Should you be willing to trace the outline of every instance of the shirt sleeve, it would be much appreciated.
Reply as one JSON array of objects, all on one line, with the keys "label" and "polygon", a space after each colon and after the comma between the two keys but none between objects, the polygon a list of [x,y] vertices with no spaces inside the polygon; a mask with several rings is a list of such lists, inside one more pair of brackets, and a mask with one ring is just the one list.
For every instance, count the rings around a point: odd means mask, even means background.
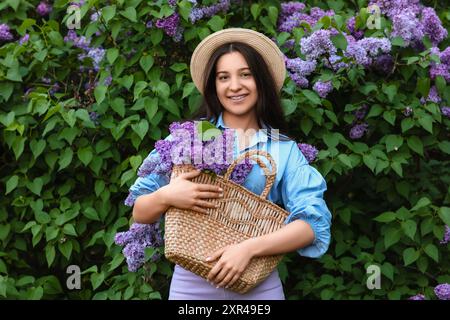
[{"label": "shirt sleeve", "polygon": [[[132,207],[137,198],[141,195],[148,194],[153,192],[166,185],[170,183],[170,171],[165,174],[161,173],[163,170],[161,167],[160,158],[158,153],[156,149],[153,149],[142,163],[138,170],[138,177],[129,189],[129,193],[127,197],[124,202],[125,205]],[[165,139],[171,139],[170,135]]]},{"label": "shirt sleeve", "polygon": [[290,214],[285,221],[286,224],[299,219],[303,220],[310,225],[314,232],[315,237],[313,243],[308,246],[298,250],[299,255],[314,258],[319,258],[327,251],[330,243],[331,236],[330,232],[331,224],[331,214],[323,198],[323,194],[327,189],[326,182],[320,173],[313,167],[309,165],[306,159],[295,143],[291,151],[287,167],[283,178],[281,190],[282,200],[285,208]]}]

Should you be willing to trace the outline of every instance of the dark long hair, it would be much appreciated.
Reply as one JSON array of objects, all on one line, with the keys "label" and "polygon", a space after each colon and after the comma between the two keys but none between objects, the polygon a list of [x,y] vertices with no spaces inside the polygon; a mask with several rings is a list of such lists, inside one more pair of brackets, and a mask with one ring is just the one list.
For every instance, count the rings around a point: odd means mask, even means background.
[{"label": "dark long hair", "polygon": [[[214,124],[217,124],[217,120],[221,112],[224,110],[217,96],[216,90],[215,79],[216,67],[218,59],[224,54],[237,51],[243,55],[255,79],[258,95],[256,106],[256,114],[259,127],[263,128],[263,123],[274,129],[279,129],[279,140],[296,140],[288,135],[288,127],[284,117],[279,94],[274,80],[265,61],[262,57],[253,47],[241,42],[229,42],[217,48],[210,57],[205,69],[203,86],[204,92],[200,106],[196,113],[188,120],[198,120],[205,117],[208,121],[214,120]],[[270,130],[268,129],[268,134],[270,138]]]}]

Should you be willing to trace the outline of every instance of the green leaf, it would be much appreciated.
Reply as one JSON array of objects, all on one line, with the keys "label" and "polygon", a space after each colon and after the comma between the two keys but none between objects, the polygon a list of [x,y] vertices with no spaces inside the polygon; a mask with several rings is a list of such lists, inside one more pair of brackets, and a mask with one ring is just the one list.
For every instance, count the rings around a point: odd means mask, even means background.
[{"label": "green leaf", "polygon": [[306,97],[306,98],[314,104],[316,105],[320,105],[321,104],[321,100],[318,95],[314,92],[310,90],[306,89],[305,89],[301,91]]},{"label": "green leaf", "polygon": [[111,48],[107,50],[106,55],[107,59],[110,64],[113,64],[117,58],[119,54],[119,50],[116,48]]},{"label": "green leaf", "polygon": [[4,82],[0,83],[0,96],[2,96],[5,102],[9,99],[13,91],[14,87],[13,83],[9,82]]},{"label": "green leaf", "polygon": [[411,220],[407,220],[401,223],[402,228],[407,236],[413,240],[417,230],[417,224],[415,221]]},{"label": "green leaf", "polygon": [[439,216],[446,225],[450,226],[450,208],[448,207],[441,207],[439,210]]},{"label": "green leaf", "polygon": [[74,236],[76,237],[77,235],[77,233],[73,225],[74,224],[65,224],[63,228],[63,230],[64,234]]},{"label": "green leaf", "polygon": [[209,141],[216,137],[221,135],[222,131],[212,124],[211,122],[207,121],[199,121],[197,124],[197,131],[199,134],[202,141]]},{"label": "green leaf", "polygon": [[346,50],[348,43],[346,37],[341,33],[340,33],[335,36],[333,36],[332,35],[331,40],[337,49]]},{"label": "green leaf", "polygon": [[395,110],[388,110],[390,111],[385,111],[383,114],[383,118],[394,127],[395,123],[396,115]]},{"label": "green leaf", "polygon": [[425,98],[428,97],[429,92],[430,88],[430,78],[418,78],[417,83],[417,89],[420,94]]},{"label": "green leaf", "polygon": [[419,258],[420,254],[420,253],[413,248],[408,248],[403,251],[403,253],[404,265],[407,266],[411,264],[417,260]]},{"label": "green leaf", "polygon": [[97,104],[101,104],[105,98],[106,93],[107,89],[107,86],[102,85],[98,85],[94,90],[94,94]]},{"label": "green leaf", "polygon": [[7,180],[6,185],[6,191],[5,195],[9,193],[16,188],[18,184],[19,178],[17,175],[13,175]]},{"label": "green leaf", "polygon": [[137,17],[136,9],[133,7],[127,7],[124,11],[120,11],[120,14],[129,20],[133,22],[137,22],[136,15]]},{"label": "green leaf", "polygon": [[37,140],[33,139],[30,143],[30,148],[32,152],[35,159],[37,159],[39,155],[43,152],[46,146],[46,141],[42,139],[41,140]]},{"label": "green leaf", "polygon": [[142,56],[140,60],[140,65],[145,72],[147,73],[153,65],[154,64],[154,60],[152,56],[148,55],[144,55],[146,56]]},{"label": "green leaf", "polygon": [[40,196],[42,189],[44,183],[42,178],[40,176],[39,178],[35,178],[35,179],[31,181],[27,181],[26,184],[27,188],[35,194]]},{"label": "green leaf", "polygon": [[429,115],[422,115],[422,116],[418,118],[418,121],[421,126],[426,130],[432,134],[433,134],[433,118]]},{"label": "green leaf", "polygon": [[363,155],[363,161],[366,166],[371,169],[372,173],[374,171],[377,164],[377,160],[373,155],[369,155],[365,154],[367,155]]},{"label": "green leaf", "polygon": [[257,20],[258,16],[260,15],[261,9],[260,5],[256,3],[253,3],[251,6],[250,10],[254,20]]},{"label": "green leaf", "polygon": [[86,166],[90,163],[93,157],[93,151],[91,146],[86,147],[80,148],[79,148],[77,152],[77,155],[81,162]]},{"label": "green leaf", "polygon": [[45,248],[46,259],[49,267],[52,265],[55,258],[55,247],[51,244],[49,242]]},{"label": "green leaf", "polygon": [[101,13],[103,18],[105,19],[106,23],[114,17],[116,13],[116,6],[114,5],[110,6],[107,6],[102,8]]},{"label": "green leaf", "polygon": [[448,141],[441,141],[438,145],[439,149],[444,152],[448,154],[450,154],[450,142]]},{"label": "green leaf", "polygon": [[270,21],[274,27],[275,25],[276,27],[278,16],[278,11],[277,7],[273,6],[269,6],[268,10],[268,14]]},{"label": "green leaf", "polygon": [[131,126],[134,132],[143,140],[149,129],[149,124],[147,120],[146,119],[142,119],[136,124],[132,124]]},{"label": "green leaf", "polygon": [[102,284],[104,280],[104,276],[105,276],[103,272],[99,273],[92,273],[90,277],[91,282],[93,289],[94,290],[95,290]]},{"label": "green leaf", "polygon": [[402,133],[406,132],[407,131],[411,128],[414,127],[414,120],[410,118],[404,118],[401,123]]},{"label": "green leaf", "polygon": [[112,271],[116,269],[124,260],[124,258],[123,254],[119,253],[120,254],[116,254],[113,259],[110,263],[110,266],[109,271]]},{"label": "green leaf", "polygon": [[73,156],[73,152],[71,148],[69,147],[68,147],[64,149],[64,150],[61,154],[58,162],[60,166],[59,171],[67,167],[72,161]]},{"label": "green leaf", "polygon": [[396,150],[396,151],[402,146],[403,142],[403,137],[396,135],[391,135],[393,134],[385,136],[387,137],[385,141],[387,152],[391,152],[392,150]]},{"label": "green leaf", "polygon": [[396,36],[398,37],[394,37],[391,41],[392,45],[395,46],[402,47],[406,46],[406,44],[402,37]]},{"label": "green leaf", "polygon": [[416,211],[421,208],[425,207],[431,204],[431,201],[426,197],[422,197],[416,204],[413,208],[410,209],[410,211]]},{"label": "green leaf", "polygon": [[281,102],[285,117],[291,114],[295,111],[297,107],[297,103],[296,102],[290,99],[282,99]]},{"label": "green leaf", "polygon": [[410,149],[423,156],[423,145],[421,140],[416,136],[411,136],[407,138],[407,143]]},{"label": "green leaf", "polygon": [[353,166],[350,159],[348,155],[344,154],[340,154],[338,157],[339,160],[344,164],[350,168],[353,168]]},{"label": "green leaf", "polygon": [[387,250],[388,248],[398,242],[401,238],[401,231],[396,228],[391,228],[385,233],[384,240],[385,249]]},{"label": "green leaf", "polygon": [[71,254],[73,249],[73,245],[71,241],[65,241],[67,242],[57,244],[60,251],[64,256],[66,259],[70,260]]},{"label": "green leaf", "polygon": [[439,261],[439,254],[438,250],[436,246],[432,244],[429,244],[425,246],[424,250],[426,254],[430,257],[436,262],[438,263]]},{"label": "green leaf", "polygon": [[136,101],[141,95],[142,92],[146,87],[147,89],[148,83],[144,81],[138,81],[135,86],[134,89],[134,100],[132,101]]},{"label": "green leaf", "polygon": [[392,281],[394,281],[394,269],[393,265],[388,262],[385,262],[381,267],[381,273],[391,280]]},{"label": "green leaf", "polygon": [[208,26],[215,32],[223,29],[223,27],[225,23],[225,19],[217,15],[214,15],[207,23]]},{"label": "green leaf", "polygon": [[337,146],[339,143],[340,138],[339,134],[335,133],[325,133],[322,138],[325,143],[329,148],[333,148]]},{"label": "green leaf", "polygon": [[388,97],[389,101],[392,102],[394,98],[397,93],[397,86],[395,85],[391,85],[387,86],[383,85],[382,90]]},{"label": "green leaf", "polygon": [[389,211],[381,214],[373,219],[374,220],[376,221],[385,223],[393,221],[396,219],[396,215],[394,212],[390,211]]}]

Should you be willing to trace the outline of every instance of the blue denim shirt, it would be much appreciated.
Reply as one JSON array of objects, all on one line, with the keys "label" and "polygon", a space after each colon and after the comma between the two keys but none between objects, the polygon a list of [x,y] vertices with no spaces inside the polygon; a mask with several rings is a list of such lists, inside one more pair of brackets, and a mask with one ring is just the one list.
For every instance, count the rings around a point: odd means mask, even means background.
[{"label": "blue denim shirt", "polygon": [[[267,151],[273,158],[277,166],[276,177],[268,195],[268,200],[283,207],[290,213],[285,222],[286,224],[298,219],[303,220],[309,224],[314,231],[315,239],[311,245],[298,250],[299,255],[314,258],[319,258],[327,251],[330,241],[331,214],[323,198],[323,194],[327,189],[326,182],[320,173],[314,167],[310,166],[298,146],[296,141],[290,140],[285,141],[268,137],[265,130],[259,130],[252,137],[251,143],[244,150],[239,150],[239,142],[235,131],[234,159],[246,151],[255,149]],[[127,199],[126,204],[131,206],[136,198],[141,195],[150,193],[171,182],[167,176],[152,173],[144,177],[138,177],[134,183],[129,189],[130,193]],[[244,187],[258,195],[262,193],[266,183],[263,171],[255,161],[253,168],[243,183]],[[215,126],[221,129],[230,127],[225,126],[221,113]],[[157,150],[152,150],[148,157],[155,156]],[[264,157],[260,158],[267,164],[270,170],[270,165]],[[263,129],[271,128],[264,125]],[[171,139],[169,135],[166,139]]]}]

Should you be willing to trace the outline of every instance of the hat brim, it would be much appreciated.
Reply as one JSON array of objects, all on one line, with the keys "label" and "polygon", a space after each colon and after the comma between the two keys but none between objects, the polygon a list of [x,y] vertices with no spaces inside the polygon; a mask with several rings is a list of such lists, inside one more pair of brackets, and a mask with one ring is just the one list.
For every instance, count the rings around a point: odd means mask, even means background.
[{"label": "hat brim", "polygon": [[240,28],[228,28],[209,35],[200,42],[194,51],[191,58],[190,67],[191,76],[195,85],[199,91],[203,94],[203,75],[208,62],[212,54],[217,48],[226,43],[233,42],[242,42],[248,44],[258,51],[265,61],[274,79],[276,87],[280,91],[284,82],[286,74],[286,69],[284,59],[284,55],[275,43],[269,38],[263,34],[250,29]]}]

